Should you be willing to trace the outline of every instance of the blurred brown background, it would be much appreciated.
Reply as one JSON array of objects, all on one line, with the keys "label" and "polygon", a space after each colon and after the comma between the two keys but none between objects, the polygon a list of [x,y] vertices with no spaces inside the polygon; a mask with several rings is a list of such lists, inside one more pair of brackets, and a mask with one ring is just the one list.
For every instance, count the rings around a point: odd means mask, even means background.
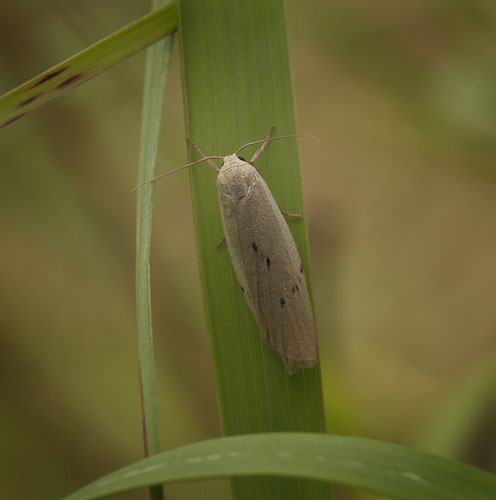
[{"label": "blurred brown background", "polygon": [[[430,449],[495,472],[496,222],[496,4],[490,0],[417,1],[315,0],[305,2],[287,1],[295,89],[300,129],[321,139],[301,141],[316,313],[318,320],[329,431],[390,440]],[[127,191],[136,183],[144,53],[140,53],[53,103],[0,131],[0,366],[1,388],[0,411],[0,493],[3,498],[52,500],[142,455],[134,308],[135,197]],[[178,174],[157,185],[152,260],[154,324],[162,442],[164,449],[219,435],[215,394],[199,283],[187,174]],[[45,2],[4,0],[0,9],[0,94],[10,89],[147,12],[148,2],[52,0]],[[159,171],[164,172],[186,161],[177,45],[171,67]],[[225,481],[169,486],[167,499],[229,498]],[[337,498],[365,498],[346,489]],[[122,496],[127,499],[148,498],[145,491]]]}]

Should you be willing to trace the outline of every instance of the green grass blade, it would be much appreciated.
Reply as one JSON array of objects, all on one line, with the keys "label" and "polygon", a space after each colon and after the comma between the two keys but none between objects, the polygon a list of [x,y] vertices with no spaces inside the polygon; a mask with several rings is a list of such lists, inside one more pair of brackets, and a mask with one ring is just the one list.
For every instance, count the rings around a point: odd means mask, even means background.
[{"label": "green grass blade", "polygon": [[[143,422],[143,433],[146,457],[160,452],[160,447],[153,349],[152,319],[150,283],[150,252],[154,185],[150,183],[142,187],[137,194],[136,290],[136,306],[138,345]],[[156,44],[147,51],[142,118],[141,143],[137,184],[155,176],[164,101],[173,36],[173,34]],[[152,500],[161,500],[163,496],[161,485],[151,486],[150,493]],[[164,0],[154,0],[151,8],[156,8],[163,4]]]},{"label": "green grass blade", "polygon": [[174,31],[177,25],[176,3],[170,2],[165,6],[143,17],[124,27],[115,33],[94,44],[77,54],[69,58],[0,97],[0,128],[14,122],[39,106],[83,83],[113,65]]},{"label": "green grass blade", "polygon": [[[235,3],[225,0],[180,0],[178,6],[187,133],[206,154],[224,155],[233,153],[243,143],[264,138],[270,126],[275,125],[274,135],[292,134],[297,131],[283,0],[256,0]],[[324,431],[323,405],[319,366],[288,377],[280,360],[262,343],[259,332],[239,289],[225,245],[217,249],[216,245],[223,238],[215,182],[215,174],[204,165],[190,169],[194,213],[200,268],[223,433],[228,435],[268,431]],[[271,142],[257,162],[257,167],[266,180],[280,208],[293,213],[304,213],[303,194],[297,140]],[[237,499],[328,499],[330,495],[328,485],[301,481],[258,478],[233,481],[233,493]],[[305,220],[292,219],[288,222],[294,235],[305,270],[309,271],[309,256]],[[199,156],[190,148],[190,159],[195,160]],[[253,150],[243,154],[248,157]]]},{"label": "green grass blade", "polygon": [[489,430],[494,428],[494,409],[496,401],[496,359],[493,355],[486,362],[479,365],[466,376],[457,386],[451,398],[441,406],[441,409],[434,419],[432,426],[421,441],[421,447],[434,453],[453,458],[459,458],[465,456],[470,456],[471,444],[479,442],[485,429]]},{"label": "green grass blade", "polygon": [[282,433],[231,437],[200,442],[163,453],[118,470],[90,484],[63,500],[90,500],[153,484],[228,476],[275,475],[295,477],[299,476],[321,481],[330,481],[357,488],[390,498],[404,500],[492,500],[496,497],[496,477],[473,467],[400,445],[360,438],[302,433]]}]

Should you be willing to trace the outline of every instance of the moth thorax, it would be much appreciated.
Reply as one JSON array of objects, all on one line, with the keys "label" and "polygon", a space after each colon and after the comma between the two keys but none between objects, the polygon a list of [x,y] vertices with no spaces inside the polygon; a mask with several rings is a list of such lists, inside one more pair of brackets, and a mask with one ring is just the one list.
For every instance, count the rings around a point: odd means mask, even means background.
[{"label": "moth thorax", "polygon": [[224,159],[224,164],[219,173],[217,180],[217,187],[219,191],[224,193],[233,198],[240,199],[246,195],[256,181],[258,175],[256,169],[249,164],[238,159],[235,155],[232,155]]}]

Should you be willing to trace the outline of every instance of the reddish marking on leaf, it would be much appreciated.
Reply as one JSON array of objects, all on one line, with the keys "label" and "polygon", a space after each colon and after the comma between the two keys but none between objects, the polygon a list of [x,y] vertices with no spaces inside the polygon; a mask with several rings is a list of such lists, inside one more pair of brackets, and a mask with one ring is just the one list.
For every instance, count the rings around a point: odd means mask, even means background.
[{"label": "reddish marking on leaf", "polygon": [[53,72],[46,75],[37,82],[27,89],[25,90],[27,91],[32,89],[52,79],[67,70],[71,66],[67,66],[65,67]]},{"label": "reddish marking on leaf", "polygon": [[84,77],[84,73],[80,73],[70,77],[58,85],[57,86],[56,88],[58,89],[62,89],[69,86],[70,85],[80,79]]},{"label": "reddish marking on leaf", "polygon": [[29,98],[22,102],[17,105],[17,108],[20,108],[25,106],[31,103],[40,97],[45,93],[43,92],[40,93]]},{"label": "reddish marking on leaf", "polygon": [[26,112],[24,112],[13,118],[12,118],[1,125],[0,124],[0,129],[9,125],[22,117],[28,113]]}]

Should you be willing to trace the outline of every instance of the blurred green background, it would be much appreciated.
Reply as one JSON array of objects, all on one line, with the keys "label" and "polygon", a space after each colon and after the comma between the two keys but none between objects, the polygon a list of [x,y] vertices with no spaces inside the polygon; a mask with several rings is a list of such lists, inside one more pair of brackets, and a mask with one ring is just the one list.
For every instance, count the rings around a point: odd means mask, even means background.
[{"label": "blurred green background", "polygon": [[[496,472],[496,379],[495,375],[496,319],[496,4],[487,0],[418,1],[288,0],[287,10],[299,128],[320,140],[300,140],[312,262],[313,287],[320,342],[329,431],[401,442],[447,455]],[[135,185],[145,53],[140,53],[72,92],[0,131],[0,332],[1,418],[0,491],[2,498],[51,500],[142,456],[134,296],[135,196],[128,191]],[[152,287],[162,449],[220,435],[215,394],[199,281],[187,175],[183,172],[157,184],[152,247]],[[5,92],[147,12],[148,2],[52,0],[45,2],[4,0],[0,9],[0,94]],[[186,155],[178,51],[176,45],[172,60],[159,167],[161,173],[186,162]],[[167,486],[167,500],[229,498],[225,480]],[[337,499],[366,498],[356,492],[340,489]],[[126,499],[146,499],[147,491],[120,496]]]}]

